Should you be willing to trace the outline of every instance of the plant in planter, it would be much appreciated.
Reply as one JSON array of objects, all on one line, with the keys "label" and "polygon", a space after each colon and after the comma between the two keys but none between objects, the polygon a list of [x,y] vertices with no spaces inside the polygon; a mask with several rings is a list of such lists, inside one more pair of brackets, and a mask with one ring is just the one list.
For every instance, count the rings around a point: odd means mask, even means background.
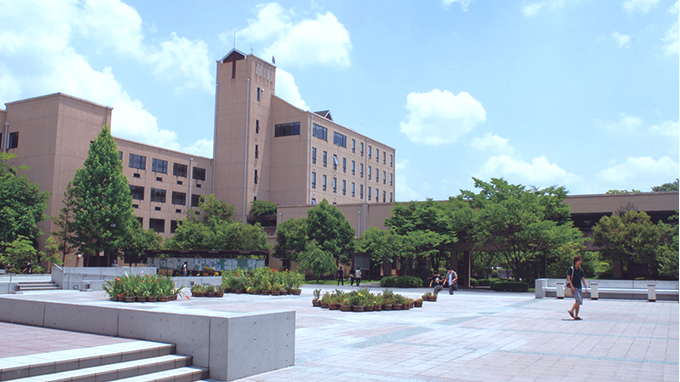
[{"label": "plant in planter", "polygon": [[329,304],[331,303],[332,299],[332,297],[330,293],[329,292],[325,292],[321,299],[321,307],[324,308],[329,308]]},{"label": "plant in planter", "polygon": [[385,289],[382,294],[383,306],[382,305],[383,310],[392,310],[393,306],[394,292],[389,289]]},{"label": "plant in planter", "polygon": [[422,296],[422,300],[425,301],[431,301],[430,299],[432,295],[432,293],[431,292],[427,292]]},{"label": "plant in planter", "polygon": [[321,289],[315,289],[313,292],[313,298],[312,302],[313,306],[318,307],[322,306],[321,305],[320,298]]},{"label": "plant in planter", "polygon": [[403,305],[405,301],[405,299],[402,295],[396,294],[395,295],[394,293],[393,298],[392,310],[401,310]]},{"label": "plant in planter", "polygon": [[226,286],[222,285],[216,286],[215,297],[223,297],[226,289]]},{"label": "plant in planter", "polygon": [[102,287],[105,291],[113,301],[119,301],[122,296],[124,299],[124,292],[123,283],[120,277],[112,281],[107,279],[106,284]]},{"label": "plant in planter", "polygon": [[215,297],[215,293],[216,289],[215,286],[211,284],[205,283],[204,285],[203,283],[204,292],[206,297]]},{"label": "plant in planter", "polygon": [[417,299],[415,300],[414,301],[414,307],[422,307],[423,303],[423,300],[421,299]]},{"label": "plant in planter", "polygon": [[203,285],[199,284],[194,284],[191,288],[192,297],[204,297],[205,293],[205,289]]},{"label": "plant in planter", "polygon": [[301,273],[296,271],[291,271],[293,272],[288,272],[288,280],[290,284],[287,285],[286,288],[295,295],[300,295],[302,290],[299,288],[304,284],[305,280],[305,276]]}]

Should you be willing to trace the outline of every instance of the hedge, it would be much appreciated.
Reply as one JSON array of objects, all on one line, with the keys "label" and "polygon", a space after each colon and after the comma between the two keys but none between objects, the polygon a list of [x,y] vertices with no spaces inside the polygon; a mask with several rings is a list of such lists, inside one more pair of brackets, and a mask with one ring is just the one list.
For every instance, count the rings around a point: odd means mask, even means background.
[{"label": "hedge", "polygon": [[524,292],[528,291],[529,287],[528,283],[518,281],[506,280],[493,280],[490,285],[492,290],[503,291],[509,291]]},{"label": "hedge", "polygon": [[410,288],[419,288],[423,287],[423,280],[417,277],[413,276],[388,276],[382,278],[380,282],[380,287],[387,287]]}]

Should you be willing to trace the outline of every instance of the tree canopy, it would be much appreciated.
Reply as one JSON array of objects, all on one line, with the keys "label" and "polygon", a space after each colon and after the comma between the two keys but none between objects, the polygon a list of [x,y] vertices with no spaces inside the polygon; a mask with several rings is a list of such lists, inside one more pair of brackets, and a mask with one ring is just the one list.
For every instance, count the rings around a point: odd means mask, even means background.
[{"label": "tree canopy", "polygon": [[674,182],[670,183],[665,183],[660,186],[658,186],[652,187],[652,191],[655,192],[680,191],[679,183],[679,179],[677,177]]}]

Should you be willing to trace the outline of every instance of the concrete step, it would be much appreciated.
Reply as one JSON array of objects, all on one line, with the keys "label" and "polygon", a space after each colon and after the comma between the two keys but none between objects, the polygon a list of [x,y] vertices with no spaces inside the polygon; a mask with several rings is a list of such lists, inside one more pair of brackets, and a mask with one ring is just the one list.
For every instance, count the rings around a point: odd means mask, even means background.
[{"label": "concrete step", "polygon": [[93,367],[162,356],[175,353],[175,345],[148,341],[131,341],[131,342],[93,347],[81,349],[76,349],[14,357],[0,358],[0,381],[7,381],[41,376],[51,374]]},{"label": "concrete step", "polygon": [[14,380],[14,382],[29,382],[42,381],[46,382],[69,381],[80,382],[91,381],[97,381],[104,382],[125,379],[163,372],[168,372],[168,375],[190,375],[199,374],[196,372],[189,373],[187,370],[176,373],[173,371],[190,367],[193,359],[189,356],[173,355],[165,355],[157,357],[140,359],[132,361],[114,363],[110,364],[66,371],[57,373],[46,374]]},{"label": "concrete step", "polygon": [[121,379],[114,380],[120,382],[159,382],[200,381],[216,381],[214,380],[205,380],[209,375],[209,371],[207,368],[195,367],[183,367],[169,370],[168,370]]},{"label": "concrete step", "polygon": [[16,291],[29,291],[50,290],[60,290],[61,288],[56,283],[52,282],[21,282],[16,285]]}]

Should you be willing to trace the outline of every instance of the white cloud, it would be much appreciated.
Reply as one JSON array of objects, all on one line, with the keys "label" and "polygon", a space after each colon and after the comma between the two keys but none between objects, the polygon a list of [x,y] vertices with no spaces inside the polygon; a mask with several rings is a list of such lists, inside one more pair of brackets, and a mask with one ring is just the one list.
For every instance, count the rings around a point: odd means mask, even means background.
[{"label": "white cloud", "polygon": [[205,157],[209,158],[213,158],[213,149],[214,147],[213,140],[202,139],[195,142],[189,146],[183,147],[182,146],[181,151],[187,153]]},{"label": "white cloud", "polygon": [[[674,17],[675,20],[671,27],[667,30],[662,40],[665,44],[663,48],[665,55],[678,55],[680,51],[680,40],[679,25],[677,16]],[[669,12],[674,15],[678,14],[680,10],[680,1],[677,1],[674,5],[669,8]]]},{"label": "white cloud", "polygon": [[400,132],[405,133],[411,142],[432,145],[438,145],[456,142],[459,137],[469,132],[476,126],[486,121],[486,113],[481,103],[476,100],[467,92],[462,92],[456,95],[448,91],[442,91],[435,89],[427,93],[410,93],[407,97],[406,108],[408,112],[407,121],[400,123]]},{"label": "white cloud", "polygon": [[521,12],[527,17],[533,17],[537,15],[542,9],[554,10],[560,8],[565,4],[565,0],[547,0],[545,1],[535,2],[524,5],[521,9]]},{"label": "white cloud", "polygon": [[408,184],[407,177],[404,173],[408,167],[409,163],[409,159],[402,161],[397,161],[395,164],[395,177],[396,175],[395,184],[395,201],[406,201],[423,200],[420,194],[411,188]]},{"label": "white cloud", "polygon": [[292,75],[284,70],[276,68],[276,95],[294,106],[304,110],[309,110],[309,107],[301,97],[299,90]]},{"label": "white cloud", "polygon": [[648,157],[630,157],[623,163],[614,165],[599,172],[597,177],[614,185],[620,184],[627,181],[634,180],[639,181],[642,179],[649,179],[652,177],[656,178],[660,175],[669,179],[676,178],[679,171],[678,162],[668,157],[664,156],[658,160]]},{"label": "white cloud", "polygon": [[487,151],[500,153],[505,154],[511,154],[514,152],[514,148],[508,144],[509,138],[503,138],[492,133],[488,133],[481,137],[477,137],[473,138],[470,144],[472,147],[482,151]]},{"label": "white cloud", "polygon": [[205,44],[199,41],[189,41],[175,35],[157,46],[145,45],[141,31],[142,20],[134,9],[116,0],[69,1],[57,2],[46,0],[21,1],[0,0],[4,20],[0,28],[0,100],[7,102],[25,98],[60,92],[112,107],[112,131],[115,136],[176,150],[181,149],[176,133],[159,128],[155,117],[147,111],[141,101],[133,99],[116,79],[112,68],[95,69],[76,47],[82,38],[96,40],[103,54],[117,54],[134,59],[155,72],[166,77],[173,77],[181,83],[180,88],[198,88],[212,91],[212,82]]},{"label": "white cloud", "polygon": [[678,138],[680,134],[680,123],[677,121],[664,121],[659,124],[651,126],[649,130],[653,132],[657,133],[671,137]]},{"label": "white cloud", "polygon": [[577,176],[569,173],[552,162],[551,164],[545,156],[533,158],[530,163],[513,157],[509,155],[491,156],[487,161],[478,171],[474,176],[481,179],[498,178],[502,177],[508,179],[538,186],[541,185],[545,186],[559,184],[569,184],[577,180]]},{"label": "white cloud", "polygon": [[658,4],[659,0],[628,0],[623,2],[622,7],[629,13],[638,12],[642,13],[646,13],[650,11],[654,7]]},{"label": "white cloud", "polygon": [[611,33],[612,38],[616,41],[620,49],[622,47],[627,47],[629,43],[631,38],[629,35],[621,34],[615,31]]},{"label": "white cloud", "polygon": [[[313,19],[304,19],[296,23],[291,21],[295,15],[292,11],[287,11],[274,2],[256,7],[257,18],[248,20],[248,26],[236,32],[238,42],[240,38],[255,42],[267,44],[258,55],[264,57],[275,56],[279,64],[303,66],[317,64],[341,67],[346,67],[350,65],[350,52],[352,47],[348,31],[332,13],[319,14]],[[222,34],[221,38],[224,42],[232,37]]]},{"label": "white cloud", "polygon": [[607,130],[617,132],[631,132],[639,128],[642,124],[642,120],[638,117],[626,115],[625,113],[621,113],[619,121],[606,122],[599,120],[596,121],[595,124]]},{"label": "white cloud", "polygon": [[451,4],[456,3],[460,3],[461,7],[464,12],[467,12],[471,0],[442,0],[442,3],[447,9]]}]

